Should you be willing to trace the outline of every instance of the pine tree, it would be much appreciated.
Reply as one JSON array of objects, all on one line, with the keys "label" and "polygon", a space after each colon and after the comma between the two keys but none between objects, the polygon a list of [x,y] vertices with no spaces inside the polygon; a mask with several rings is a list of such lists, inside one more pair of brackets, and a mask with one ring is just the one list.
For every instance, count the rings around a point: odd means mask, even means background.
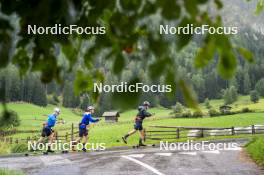
[{"label": "pine tree", "polygon": [[244,78],[243,82],[244,92],[243,90],[244,94],[249,94],[251,87],[251,83],[250,78],[248,73],[244,73]]},{"label": "pine tree", "polygon": [[79,96],[75,96],[75,95],[73,91],[73,86],[71,82],[67,80],[64,85],[63,94],[63,106],[65,107],[69,107],[74,108],[79,106],[80,104],[80,98]]},{"label": "pine tree", "polygon": [[47,106],[47,99],[46,92],[44,86],[41,82],[37,76],[35,76],[34,81],[33,93],[32,102],[37,105],[42,106]]},{"label": "pine tree", "polygon": [[257,92],[258,92],[260,96],[264,97],[264,78],[263,78],[257,82],[256,87],[257,88],[255,88]]}]

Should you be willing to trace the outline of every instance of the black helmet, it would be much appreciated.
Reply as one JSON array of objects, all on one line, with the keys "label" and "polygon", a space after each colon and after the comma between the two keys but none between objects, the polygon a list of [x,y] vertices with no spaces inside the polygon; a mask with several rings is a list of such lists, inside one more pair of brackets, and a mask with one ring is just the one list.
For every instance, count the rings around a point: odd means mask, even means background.
[{"label": "black helmet", "polygon": [[144,101],[143,104],[143,106],[150,106],[150,103],[148,101]]}]

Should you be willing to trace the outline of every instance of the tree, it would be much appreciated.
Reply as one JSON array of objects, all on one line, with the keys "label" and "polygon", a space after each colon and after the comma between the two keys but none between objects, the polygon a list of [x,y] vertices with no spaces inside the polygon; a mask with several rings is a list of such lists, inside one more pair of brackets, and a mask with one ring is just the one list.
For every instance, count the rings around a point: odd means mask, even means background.
[{"label": "tree", "polygon": [[79,106],[80,102],[80,97],[75,95],[73,91],[73,86],[71,82],[67,80],[64,85],[63,94],[63,106],[65,107],[69,107],[74,108]]},{"label": "tree", "polygon": [[259,100],[259,96],[257,91],[255,90],[254,90],[250,92],[250,100],[255,103],[257,103]]},{"label": "tree", "polygon": [[231,104],[237,100],[238,96],[236,88],[233,86],[231,86],[231,87],[225,90],[224,89],[224,93],[223,97],[226,105],[227,104]]},{"label": "tree", "polygon": [[[149,23],[154,23],[153,17],[157,14],[161,17],[162,25],[164,20],[170,22],[177,21],[178,27],[185,27],[186,24],[192,24],[195,26],[200,26],[204,24],[210,24],[210,26],[222,26],[222,19],[218,12],[214,17],[206,11],[199,7],[202,5],[209,6],[213,4],[208,0],[186,0],[181,3],[174,1],[170,2],[159,0],[148,3],[144,3],[140,0],[133,1],[119,0],[121,2],[96,0],[97,1],[73,1],[69,0],[61,1],[42,0],[38,1],[27,0],[25,1],[1,1],[1,13],[8,18],[0,18],[1,27],[0,38],[1,56],[0,65],[2,67],[8,65],[10,61],[20,67],[20,73],[24,74],[29,71],[39,71],[41,74],[41,80],[46,83],[51,82],[54,78],[59,82],[63,81],[61,65],[58,59],[58,55],[57,51],[64,54],[69,63],[67,69],[72,71],[79,58],[85,62],[83,68],[78,70],[79,72],[75,80],[75,91],[79,93],[87,90],[92,91],[91,83],[95,80],[102,82],[103,73],[97,70],[93,63],[97,55],[107,49],[110,53],[105,55],[104,60],[110,59],[112,63],[112,71],[118,76],[126,67],[126,58],[136,56],[142,58],[148,54],[153,55],[153,63],[145,68],[150,72],[151,79],[158,79],[161,75],[165,76],[169,84],[177,84],[184,97],[187,104],[193,107],[197,107],[183,77],[179,77],[174,68],[174,58],[169,56],[171,51],[168,47],[177,40],[177,44],[175,49],[180,50],[187,45],[194,39],[193,34],[187,35],[182,34],[177,36],[175,40],[166,40],[167,36],[157,34]],[[229,78],[234,74],[236,66],[236,50],[251,63],[253,61],[251,52],[244,48],[234,47],[227,35],[219,34],[211,35],[207,33],[200,42],[201,47],[197,52],[194,63],[196,67],[203,68],[210,63],[216,52],[219,56],[218,59],[218,71],[221,76],[225,78]],[[72,23],[81,26],[106,27],[107,35],[73,35],[60,35],[60,37],[55,37],[52,35],[29,35],[25,30],[28,24],[35,24],[38,26],[47,26],[51,27],[55,24],[60,24],[65,27]],[[121,105],[130,104],[134,103],[125,103],[132,100],[135,104],[139,95],[131,94],[124,94],[124,98],[119,98]],[[223,6],[222,0],[215,0],[212,7],[217,12],[221,10]],[[131,82],[136,83],[140,81],[139,77],[135,77]],[[14,44],[17,50],[14,54],[8,54],[13,50]],[[88,41],[90,47],[81,47]],[[84,49],[81,56],[80,49]],[[97,99],[96,93],[93,99]],[[11,24],[15,22],[15,27]]]},{"label": "tree", "polygon": [[173,107],[173,111],[176,113],[182,113],[184,109],[183,105],[181,103],[177,102],[175,106]]},{"label": "tree", "polygon": [[90,103],[90,99],[88,98],[90,98],[88,94],[84,94],[86,95],[83,95],[83,97],[81,101],[80,107],[82,110],[86,110],[89,105],[92,105]]},{"label": "tree", "polygon": [[205,105],[207,109],[211,109],[212,107],[208,98],[206,98],[204,104],[205,102]]},{"label": "tree", "polygon": [[249,94],[251,87],[251,83],[250,78],[248,73],[246,73],[248,72],[244,73],[244,79],[243,83],[244,91],[243,90],[244,94]]},{"label": "tree", "polygon": [[260,96],[264,97],[264,78],[262,78],[262,79],[258,81],[255,87],[256,91],[258,92]]},{"label": "tree", "polygon": [[39,78],[35,75],[33,80],[30,80],[34,82],[33,91],[32,102],[37,105],[40,106],[47,106],[47,98],[44,86],[41,82]]},{"label": "tree", "polygon": [[200,102],[204,100],[205,96],[204,98],[205,88],[205,81],[201,74],[194,74],[191,80],[192,80],[193,86],[194,86],[194,90],[197,92],[198,96],[198,98]]}]

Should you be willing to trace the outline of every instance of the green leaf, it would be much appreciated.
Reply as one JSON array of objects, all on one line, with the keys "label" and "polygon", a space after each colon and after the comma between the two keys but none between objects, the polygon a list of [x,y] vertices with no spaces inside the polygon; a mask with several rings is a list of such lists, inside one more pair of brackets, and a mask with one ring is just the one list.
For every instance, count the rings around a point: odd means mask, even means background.
[{"label": "green leaf", "polygon": [[20,75],[25,75],[28,70],[30,66],[30,59],[25,50],[21,48],[19,48],[17,52],[13,58],[12,62],[14,62],[12,63],[18,65],[19,69]]},{"label": "green leaf", "polygon": [[[185,34],[183,34],[182,32],[178,35],[177,36],[177,50],[180,50],[185,46],[191,41],[193,35],[191,33]],[[184,18],[178,26],[179,27],[185,27],[189,24],[193,24],[195,22],[193,21],[192,20],[188,18]]]},{"label": "green leaf", "polygon": [[205,38],[205,43],[203,47],[198,49],[197,55],[196,55],[194,63],[196,67],[201,68],[207,65],[209,62],[213,57],[215,53],[216,49],[216,47],[215,38],[210,36],[211,35],[207,35],[206,40]]},{"label": "green leaf", "polygon": [[171,90],[171,92],[167,92],[168,97],[174,98],[176,95],[176,84],[175,75],[175,71],[172,69],[171,69],[167,71],[167,76],[166,74],[165,81],[166,85],[171,85],[172,92]]},{"label": "green leaf", "polygon": [[223,3],[219,0],[215,0],[214,2],[216,5],[218,9],[219,9],[223,8]]},{"label": "green leaf", "polygon": [[180,80],[179,82],[179,86],[181,90],[181,91],[183,94],[184,99],[187,105],[188,106],[195,109],[199,111],[200,110],[198,105],[197,100],[195,96],[193,91],[190,89],[188,85],[187,86],[184,80]]},{"label": "green leaf", "polygon": [[153,80],[158,78],[162,75],[165,70],[166,72],[166,68],[169,63],[170,63],[170,59],[167,57],[160,59],[158,57],[156,61],[149,66],[149,74],[151,78],[152,80],[153,78]]},{"label": "green leaf", "polygon": [[[139,98],[141,94],[141,91],[135,92],[127,91],[129,92],[117,92],[113,93],[112,100],[115,107],[115,108],[124,110],[126,109],[130,109],[135,106],[138,105],[139,101]],[[140,82],[139,78],[135,78],[129,82],[128,85],[128,86],[132,85],[135,86],[137,82],[138,83]]]},{"label": "green leaf", "polygon": [[193,18],[197,15],[198,11],[198,7],[197,0],[184,0],[184,4],[185,8],[187,11],[192,17]]},{"label": "green leaf", "polygon": [[254,61],[253,55],[250,51],[245,48],[240,48],[242,47],[238,48],[239,53],[243,56],[243,58],[247,60],[248,62],[253,63]]},{"label": "green leaf", "polygon": [[75,64],[78,58],[77,56],[78,54],[77,50],[75,48],[72,43],[66,43],[68,44],[63,44],[62,46],[62,50],[68,60],[70,64],[70,68]]},{"label": "green leaf", "polygon": [[163,17],[169,20],[171,20],[179,18],[179,17],[181,13],[181,9],[179,5],[178,6],[177,1],[170,1],[170,3],[167,2],[162,0],[162,10],[161,12]]},{"label": "green leaf", "polygon": [[74,92],[76,95],[81,93],[83,91],[92,91],[93,89],[93,80],[90,74],[89,73],[85,74],[84,72],[79,70],[80,71],[77,71],[74,82]]},{"label": "green leaf", "polygon": [[118,54],[116,57],[116,58],[113,65],[113,71],[116,75],[120,74],[123,69],[124,69],[125,65],[125,59],[122,54]]},{"label": "green leaf", "polygon": [[255,13],[256,15],[260,15],[261,13],[264,9],[264,0],[259,0],[257,3]]},{"label": "green leaf", "polygon": [[233,52],[227,50],[226,52],[222,52],[220,56],[218,66],[218,70],[220,74],[223,78],[227,79],[231,78],[234,73],[235,73],[236,63],[236,58]]}]

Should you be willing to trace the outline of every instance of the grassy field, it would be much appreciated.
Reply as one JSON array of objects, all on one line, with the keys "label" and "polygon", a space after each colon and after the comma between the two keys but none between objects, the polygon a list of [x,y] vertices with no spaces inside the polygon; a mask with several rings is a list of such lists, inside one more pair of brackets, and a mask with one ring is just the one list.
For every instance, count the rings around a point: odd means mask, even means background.
[{"label": "grassy field", "polygon": [[[250,100],[250,96],[239,96],[237,101],[230,105],[232,107],[232,111],[239,111],[243,109],[244,108],[249,108],[251,110],[255,110],[253,111],[259,112],[264,111],[264,98],[260,99],[258,103],[252,103]],[[215,100],[210,100],[210,104],[213,108],[217,109],[224,104],[224,100],[222,99],[213,99]],[[200,105],[202,110],[206,112],[207,110],[204,103],[203,103]]]},{"label": "grassy field", "polygon": [[263,136],[261,137],[255,137],[246,147],[246,149],[250,155],[252,159],[253,159],[259,164],[263,166],[264,166],[264,138]]},{"label": "grassy field", "polygon": [[[239,101],[233,104],[233,110],[238,110],[247,107],[255,110],[257,112],[215,117],[193,118],[167,118],[172,115],[172,110],[163,108],[154,108],[150,109],[150,112],[155,113],[155,116],[145,120],[144,123],[144,127],[148,129],[152,125],[181,126],[190,126],[213,127],[247,126],[254,124],[260,124],[264,125],[264,111],[264,100],[262,98],[259,103],[255,104],[251,103],[248,96],[239,97]],[[129,131],[133,129],[133,120],[138,110],[130,110],[122,113],[118,123],[112,124],[106,124],[103,119],[99,124],[93,124],[90,129],[90,142],[97,143],[106,143],[106,147],[119,146],[124,145],[120,138]],[[21,121],[21,126],[18,127],[19,130],[41,130],[42,124],[46,119],[48,114],[52,113],[54,106],[50,105],[45,108],[39,107],[31,104],[23,103],[10,103],[7,108],[14,110],[19,114]],[[69,109],[61,107],[62,112],[60,116],[61,119],[65,120],[66,124],[58,124],[54,129],[59,132],[59,135],[63,135],[67,132],[70,133],[70,129],[71,123],[74,123],[75,131],[77,131],[77,126],[82,116],[77,115]],[[216,109],[223,104],[223,100],[211,100],[210,103]],[[137,134],[129,138],[129,145],[135,145],[138,141],[138,136]],[[18,138],[25,138],[29,136],[29,134],[16,134],[11,137]],[[206,110],[204,104],[201,104],[201,109]],[[35,136],[39,137],[40,133],[36,133]],[[31,133],[30,136],[34,136]],[[247,135],[242,137],[248,137]]]},{"label": "grassy field", "polygon": [[26,175],[24,173],[20,172],[13,171],[4,169],[0,169],[0,175]]}]

